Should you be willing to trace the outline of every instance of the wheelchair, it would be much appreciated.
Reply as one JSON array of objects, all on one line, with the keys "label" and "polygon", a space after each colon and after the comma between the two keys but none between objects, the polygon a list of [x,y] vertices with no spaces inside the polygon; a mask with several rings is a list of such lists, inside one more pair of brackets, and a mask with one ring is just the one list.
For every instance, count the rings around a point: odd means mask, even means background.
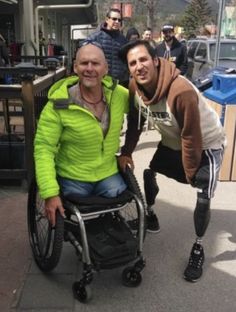
[{"label": "wheelchair", "polygon": [[[44,201],[40,198],[35,180],[31,184],[28,199],[28,229],[30,245],[32,250],[33,257],[40,270],[46,273],[52,271],[57,265],[60,259],[64,242],[70,242],[74,247],[77,255],[82,263],[82,275],[80,280],[73,283],[72,288],[73,294],[76,299],[83,303],[87,302],[92,298],[91,284],[94,272],[104,269],[110,269],[121,266],[128,265],[123,269],[121,279],[123,285],[129,287],[138,287],[142,281],[142,277],[141,272],[145,266],[145,260],[143,256],[143,244],[146,230],[145,221],[145,204],[137,180],[129,167],[127,167],[126,172],[121,173],[127,185],[127,189],[121,194],[115,198],[106,198],[97,196],[85,198],[79,198],[76,196],[70,196],[70,198],[62,198],[63,205],[65,209],[66,218],[63,218],[58,211],[56,217],[56,224],[53,228],[44,214]],[[101,256],[101,250],[105,250]]]}]

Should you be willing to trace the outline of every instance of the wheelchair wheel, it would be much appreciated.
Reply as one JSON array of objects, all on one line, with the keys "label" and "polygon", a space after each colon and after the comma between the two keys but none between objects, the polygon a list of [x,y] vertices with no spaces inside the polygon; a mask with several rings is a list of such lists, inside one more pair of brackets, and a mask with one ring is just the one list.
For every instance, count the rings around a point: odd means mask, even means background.
[{"label": "wheelchair wheel", "polygon": [[92,293],[91,289],[89,285],[84,285],[84,286],[79,282],[75,282],[72,287],[73,295],[74,293],[74,298],[79,300],[82,303],[86,303],[90,301],[92,297]]},{"label": "wheelchair wheel", "polygon": [[136,271],[135,270],[133,267],[128,267],[124,269],[122,273],[122,282],[124,286],[131,287],[136,287],[140,285],[142,281],[142,276],[140,272]]},{"label": "wheelchair wheel", "polygon": [[[131,202],[127,204],[127,207],[120,212],[120,213],[124,219],[125,219],[131,230],[135,236],[138,236],[139,213],[137,201],[133,200]],[[129,190],[135,195],[138,197],[144,207],[145,207],[145,202],[138,183],[131,169],[127,165],[126,172],[121,173],[127,185]],[[144,221],[144,237],[145,239],[146,227],[146,218]]]},{"label": "wheelchair wheel", "polygon": [[64,221],[62,217],[59,212],[57,212],[56,219],[56,226],[52,227],[50,223],[44,214],[44,201],[39,195],[37,187],[36,182],[33,182],[30,188],[28,199],[28,226],[29,238],[31,247],[35,261],[39,268],[44,272],[48,272],[54,269],[57,265],[59,261],[61,255],[64,237]]}]

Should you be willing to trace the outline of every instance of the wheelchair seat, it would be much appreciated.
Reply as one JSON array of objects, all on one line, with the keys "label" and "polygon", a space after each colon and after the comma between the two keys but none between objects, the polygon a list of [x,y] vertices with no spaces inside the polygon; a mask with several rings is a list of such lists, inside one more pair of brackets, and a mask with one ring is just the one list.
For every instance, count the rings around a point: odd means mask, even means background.
[{"label": "wheelchair seat", "polygon": [[115,207],[124,205],[132,200],[134,195],[128,190],[127,189],[124,191],[116,197],[110,198],[99,196],[81,197],[77,194],[71,194],[68,196],[62,196],[63,206],[64,204],[65,210],[72,203],[78,206],[81,213],[99,212],[101,210],[106,209],[110,209]]}]

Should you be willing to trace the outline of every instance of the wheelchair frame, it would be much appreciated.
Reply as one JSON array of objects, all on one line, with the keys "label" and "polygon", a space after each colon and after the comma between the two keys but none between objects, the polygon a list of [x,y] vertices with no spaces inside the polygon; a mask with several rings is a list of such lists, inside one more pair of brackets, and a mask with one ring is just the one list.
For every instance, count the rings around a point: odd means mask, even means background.
[{"label": "wheelchair frame", "polygon": [[[129,287],[136,287],[141,283],[142,279],[141,272],[145,266],[145,261],[142,254],[146,228],[145,215],[145,204],[137,181],[131,170],[128,167],[126,171],[123,175],[128,187],[128,191],[125,191],[122,195],[115,199],[99,199],[93,204],[93,198],[84,199],[79,204],[76,199],[70,200],[62,198],[65,211],[67,217],[64,220],[58,211],[56,217],[56,226],[52,227],[44,214],[44,201],[38,197],[38,192],[35,180],[31,186],[28,199],[28,228],[30,243],[34,259],[38,267],[44,272],[50,272],[56,267],[60,259],[63,245],[63,241],[69,241],[74,247],[78,256],[80,254],[83,265],[83,270],[81,279],[73,284],[72,289],[75,298],[82,302],[86,302],[91,299],[92,293],[89,286],[93,279],[93,271],[99,270],[95,263],[91,260],[89,248],[89,244],[85,227],[85,222],[89,222],[89,219],[104,215],[108,213],[123,219],[124,219],[132,232],[133,236],[137,239],[137,252],[135,257],[130,261],[135,263],[125,268],[122,273],[122,284]],[[134,203],[136,207],[129,208],[129,205]],[[75,234],[80,234],[80,242]],[[122,264],[127,264],[127,261]]]}]

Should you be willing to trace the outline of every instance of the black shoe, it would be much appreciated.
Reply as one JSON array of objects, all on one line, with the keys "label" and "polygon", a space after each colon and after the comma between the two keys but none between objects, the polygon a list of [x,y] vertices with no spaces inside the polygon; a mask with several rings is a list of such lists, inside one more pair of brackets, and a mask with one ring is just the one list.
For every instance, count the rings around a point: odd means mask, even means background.
[{"label": "black shoe", "polygon": [[153,233],[157,233],[160,232],[160,228],[159,223],[157,216],[153,213],[152,214],[146,215],[147,229],[146,228],[147,232]]},{"label": "black shoe", "polygon": [[192,282],[196,282],[201,276],[203,271],[202,268],[204,261],[204,251],[202,245],[195,242],[192,248],[189,260],[189,262],[184,272],[184,278],[188,281]]}]

